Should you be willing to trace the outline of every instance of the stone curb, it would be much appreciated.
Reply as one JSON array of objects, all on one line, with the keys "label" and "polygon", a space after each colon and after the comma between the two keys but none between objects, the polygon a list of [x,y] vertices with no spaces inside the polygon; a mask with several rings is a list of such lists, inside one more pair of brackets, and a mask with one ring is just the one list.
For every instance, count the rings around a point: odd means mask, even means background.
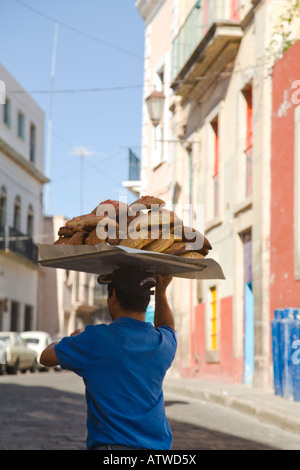
[{"label": "stone curb", "polygon": [[166,381],[163,388],[165,396],[175,396],[188,399],[204,401],[231,408],[239,412],[247,414],[267,424],[271,424],[289,432],[295,433],[300,435],[300,425],[299,420],[295,419],[295,420],[285,414],[284,411],[280,412],[272,408],[271,405],[267,408],[267,406],[250,400],[235,396],[230,396],[225,390],[219,391],[206,389],[200,390],[198,388],[194,388],[172,383],[170,384]]}]

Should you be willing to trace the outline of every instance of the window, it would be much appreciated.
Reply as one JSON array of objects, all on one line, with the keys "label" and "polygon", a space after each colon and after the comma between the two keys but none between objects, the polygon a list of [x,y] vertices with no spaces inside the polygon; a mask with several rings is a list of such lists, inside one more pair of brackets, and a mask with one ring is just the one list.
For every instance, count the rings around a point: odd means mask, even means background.
[{"label": "window", "polygon": [[[0,300],[0,331],[2,331],[3,313],[4,311],[4,301],[2,300]],[[3,337],[2,338],[3,340]]]},{"label": "window", "polygon": [[231,20],[236,21],[240,20],[240,16],[241,2],[242,4],[241,0],[231,0]]},{"label": "window", "polygon": [[3,186],[2,186],[0,194],[0,228],[3,227],[5,227],[6,223],[6,209],[7,201],[6,192],[6,188]]},{"label": "window", "polygon": [[91,275],[86,273],[85,277],[84,292],[84,299],[83,303],[87,304],[88,306],[89,302],[89,294],[90,288],[89,290],[90,284]]},{"label": "window", "polygon": [[28,305],[27,305],[25,307],[24,327],[24,331],[28,331],[32,330],[33,309],[33,307]]},{"label": "window", "polygon": [[17,196],[15,200],[14,209],[13,228],[19,231],[20,231],[21,223],[21,201],[20,196]]},{"label": "window", "polygon": [[155,167],[159,165],[159,164],[163,162],[163,129],[161,125],[157,125],[159,126],[153,127],[153,167]]},{"label": "window", "polygon": [[30,205],[28,209],[27,220],[27,233],[28,237],[33,238],[33,219],[34,221],[33,214],[33,209],[31,205]]},{"label": "window", "polygon": [[30,128],[30,160],[33,164],[35,162],[36,158],[36,129],[35,125],[31,123]]},{"label": "window", "polygon": [[25,118],[24,114],[20,111],[18,111],[17,124],[17,133],[18,137],[22,139],[23,141],[25,138]]},{"label": "window", "polygon": [[246,176],[245,187],[246,191],[245,192],[246,197],[252,194],[252,158],[253,136],[253,118],[252,95],[252,85],[248,85],[243,92],[245,98],[246,104],[246,137],[244,155],[245,153],[246,169]]},{"label": "window", "polygon": [[219,177],[219,120],[217,116],[211,123],[213,129],[214,135],[214,154],[213,179],[213,202],[214,206],[213,209],[213,216],[216,217],[219,213],[219,182],[220,184]]},{"label": "window", "polygon": [[218,329],[217,308],[217,289],[215,286],[210,288],[210,315],[209,336],[209,350],[214,351],[218,350]]},{"label": "window", "polygon": [[14,301],[12,301],[11,304],[11,311],[10,326],[10,330],[13,331],[17,332],[18,330],[18,326],[19,308],[19,303]]},{"label": "window", "polygon": [[[157,126],[152,126],[152,167],[154,168],[161,164],[166,158],[165,151],[166,151],[165,140],[164,115],[163,112],[160,122]],[[155,90],[164,92],[165,78],[166,80],[165,73],[165,63],[156,71],[154,78],[154,86]]]},{"label": "window", "polygon": [[295,279],[300,281],[300,183],[299,185],[300,177],[300,105],[295,108],[294,121],[294,162],[294,242],[295,264],[294,262],[295,270]]},{"label": "window", "polygon": [[78,272],[76,272],[75,279],[75,301],[77,302],[79,301],[80,287],[80,273]]},{"label": "window", "polygon": [[6,102],[3,107],[3,121],[10,129],[11,125],[11,103],[10,99],[6,98]]}]

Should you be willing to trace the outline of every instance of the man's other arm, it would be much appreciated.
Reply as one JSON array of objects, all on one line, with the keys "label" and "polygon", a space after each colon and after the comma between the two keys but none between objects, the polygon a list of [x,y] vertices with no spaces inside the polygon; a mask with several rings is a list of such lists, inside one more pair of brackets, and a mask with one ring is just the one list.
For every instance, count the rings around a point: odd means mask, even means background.
[{"label": "man's other arm", "polygon": [[[41,354],[40,359],[40,363],[46,367],[51,367],[59,365],[59,364],[55,351],[55,347],[58,343],[59,342],[54,342],[47,346]],[[76,336],[82,332],[84,330],[76,330],[69,336]]]}]

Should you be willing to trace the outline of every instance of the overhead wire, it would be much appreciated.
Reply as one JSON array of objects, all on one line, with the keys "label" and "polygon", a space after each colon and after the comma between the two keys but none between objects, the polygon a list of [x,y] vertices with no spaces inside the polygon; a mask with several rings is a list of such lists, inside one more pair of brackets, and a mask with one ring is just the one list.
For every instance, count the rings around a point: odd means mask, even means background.
[{"label": "overhead wire", "polygon": [[[102,174],[106,177],[108,178],[115,183],[120,184],[120,182],[115,179],[96,164],[92,163],[87,159],[85,159],[85,163],[86,162],[92,167],[96,169]],[[72,176],[77,174],[81,172],[80,171],[79,169],[73,172],[63,175],[57,178],[51,179],[51,183],[56,183],[62,180],[67,178],[72,175]],[[118,150],[118,151],[111,155],[106,156],[105,158],[101,159],[101,164],[116,157],[120,154],[122,150]],[[66,147],[71,148],[73,147],[64,140],[56,131],[53,131],[53,135],[59,140],[60,140]]]},{"label": "overhead wire", "polygon": [[[38,90],[24,90],[20,89],[18,90],[6,89],[10,93],[16,93],[45,94],[53,93],[57,94],[78,93],[92,93],[127,90],[134,89],[143,88],[146,84],[137,84],[135,85],[122,85],[113,87],[79,88],[69,89],[45,90],[42,89]],[[217,72],[188,79],[181,79],[175,80],[169,84],[170,89],[174,85],[184,83],[188,85],[195,85],[199,82],[210,79],[214,80],[216,78],[226,78],[235,74],[249,72],[253,71],[253,76],[256,76],[255,72],[258,67],[261,67],[269,62],[269,60],[263,60],[258,63],[254,65],[248,66],[244,68],[236,68],[231,71],[221,72]]]},{"label": "overhead wire", "polygon": [[132,89],[143,88],[143,85],[129,85],[127,86],[106,87],[96,88],[73,89],[69,89],[47,90],[16,90],[8,89],[6,90],[10,93],[14,93],[19,94],[17,93],[44,94],[56,94],[79,93],[90,93],[108,91],[114,91],[127,90]]}]

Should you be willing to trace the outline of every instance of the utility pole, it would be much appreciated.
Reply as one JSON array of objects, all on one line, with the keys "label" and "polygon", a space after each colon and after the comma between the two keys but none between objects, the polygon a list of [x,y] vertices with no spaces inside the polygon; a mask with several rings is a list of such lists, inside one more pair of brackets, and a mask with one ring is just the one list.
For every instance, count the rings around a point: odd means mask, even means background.
[{"label": "utility pole", "polygon": [[84,179],[83,181],[84,175],[84,157],[95,154],[95,152],[93,151],[88,150],[86,147],[82,146],[77,146],[79,147],[73,147],[71,153],[70,151],[70,155],[79,156],[80,156],[80,214],[83,215],[84,207]]},{"label": "utility pole", "polygon": [[[55,22],[54,36],[52,53],[51,74],[50,90],[49,109],[48,123],[47,140],[46,166],[46,175],[49,180],[50,178],[51,155],[52,137],[52,119],[53,97],[54,82],[55,74],[56,60],[56,56],[58,37],[58,30],[59,24]],[[48,217],[50,209],[50,183],[47,183],[46,188],[46,214]]]}]

